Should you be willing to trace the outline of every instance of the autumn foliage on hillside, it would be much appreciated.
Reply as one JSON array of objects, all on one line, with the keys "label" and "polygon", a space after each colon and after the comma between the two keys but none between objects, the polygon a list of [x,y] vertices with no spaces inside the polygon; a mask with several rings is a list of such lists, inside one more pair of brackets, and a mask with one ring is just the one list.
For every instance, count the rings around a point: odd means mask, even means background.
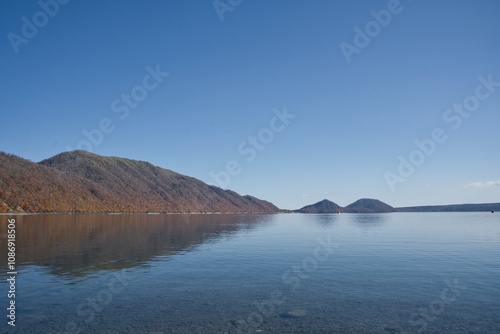
[{"label": "autumn foliage on hillside", "polygon": [[249,196],[243,196],[231,191],[208,185],[199,180],[157,167],[147,162],[113,157],[104,157],[84,151],[73,151],[60,154],[37,164],[19,157],[0,152],[0,212],[18,211],[37,212],[213,212],[276,212],[280,210],[271,203]]}]

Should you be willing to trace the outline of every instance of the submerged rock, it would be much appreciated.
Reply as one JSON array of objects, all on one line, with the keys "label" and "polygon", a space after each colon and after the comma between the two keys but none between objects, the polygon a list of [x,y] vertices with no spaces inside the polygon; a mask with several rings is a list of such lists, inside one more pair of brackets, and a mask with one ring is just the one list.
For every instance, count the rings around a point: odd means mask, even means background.
[{"label": "submerged rock", "polygon": [[293,310],[286,313],[286,315],[287,315],[292,318],[301,318],[307,316],[307,312],[306,310],[302,310],[296,309],[298,310]]}]

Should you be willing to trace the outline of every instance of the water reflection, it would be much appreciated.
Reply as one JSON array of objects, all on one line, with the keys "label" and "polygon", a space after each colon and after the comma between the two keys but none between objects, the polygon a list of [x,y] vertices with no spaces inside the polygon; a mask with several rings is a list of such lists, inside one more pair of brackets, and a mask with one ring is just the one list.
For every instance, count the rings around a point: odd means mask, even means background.
[{"label": "water reflection", "polygon": [[379,214],[373,213],[366,214],[348,214],[351,223],[352,223],[361,229],[366,231],[367,230],[379,229],[382,228],[388,217],[392,213],[383,213]]},{"label": "water reflection", "polygon": [[[260,215],[133,215],[40,215],[16,216],[17,262],[19,269],[31,265],[40,266],[48,269],[50,273],[67,278],[83,277],[101,270],[113,270],[147,265],[148,262],[158,256],[166,257],[191,251],[203,243],[214,242],[233,236],[239,232],[255,229],[271,221]],[[0,268],[7,268],[6,246],[0,248]],[[1,243],[6,242],[6,224],[2,224],[0,230]]]},{"label": "water reflection", "polygon": [[[351,214],[214,215],[35,216],[18,217],[18,261],[21,265],[17,313],[19,322],[11,333],[78,333],[66,329],[68,324],[76,324],[81,333],[237,333],[242,321],[263,321],[248,332],[289,333],[417,333],[422,331],[408,321],[426,319],[419,310],[429,310],[439,299],[447,280],[468,288],[433,321],[428,321],[428,333],[500,333],[498,318],[500,296],[498,285],[500,244],[493,242],[482,242],[486,237],[477,235],[495,235],[500,229],[496,215],[477,213],[395,213],[391,214]],[[315,248],[330,237],[333,244],[342,244],[314,267]],[[0,228],[0,266],[5,264],[5,223]],[[294,310],[305,310],[306,317],[292,318],[280,316]],[[126,283],[116,290],[109,285],[117,277],[123,277]],[[283,303],[272,302],[275,293]],[[0,287],[3,292],[7,284],[5,279]]]},{"label": "water reflection", "polygon": [[319,226],[325,228],[334,226],[334,225],[340,221],[340,215],[338,214],[312,214],[308,216],[309,219]]}]

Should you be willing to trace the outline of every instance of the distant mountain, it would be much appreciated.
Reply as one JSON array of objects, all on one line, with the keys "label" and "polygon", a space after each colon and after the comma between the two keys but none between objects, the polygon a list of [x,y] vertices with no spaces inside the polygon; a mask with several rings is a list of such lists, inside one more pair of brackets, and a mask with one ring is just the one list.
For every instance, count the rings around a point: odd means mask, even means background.
[{"label": "distant mountain", "polygon": [[292,212],[303,213],[377,213],[400,212],[467,212],[490,211],[500,211],[500,203],[482,204],[459,204],[451,205],[429,206],[403,207],[395,208],[385,203],[375,199],[371,199],[363,198],[345,207],[341,207],[335,203],[328,200],[324,200],[311,205],[306,206]]},{"label": "distant mountain", "polygon": [[370,199],[364,198],[360,199],[344,208],[344,212],[353,213],[375,213],[396,212],[396,209],[389,205],[380,201],[375,199]]},{"label": "distant mountain", "polygon": [[343,208],[335,203],[325,199],[324,200],[311,205],[306,206],[298,210],[295,210],[295,212],[306,213],[335,213],[342,212]]},{"label": "distant mountain", "polygon": [[467,212],[490,211],[500,211],[500,203],[491,203],[487,204],[485,203],[483,204],[460,204],[448,205],[430,206],[426,206],[404,207],[396,208],[397,211],[402,212]]},{"label": "distant mountain", "polygon": [[378,200],[374,199],[370,199],[364,198],[357,201],[345,207],[342,207],[335,203],[328,200],[324,200],[311,205],[306,206],[298,210],[293,211],[295,212],[306,213],[340,213],[338,212],[347,213],[374,213],[393,212],[397,210],[389,205]]},{"label": "distant mountain", "polygon": [[42,161],[38,164],[12,155],[0,153],[0,212],[18,211],[41,212],[281,212],[278,208],[271,203],[251,196],[241,196],[235,192],[206,184],[200,180],[173,172],[153,165],[147,162],[114,157],[104,157],[84,151],[73,151],[63,153]]}]

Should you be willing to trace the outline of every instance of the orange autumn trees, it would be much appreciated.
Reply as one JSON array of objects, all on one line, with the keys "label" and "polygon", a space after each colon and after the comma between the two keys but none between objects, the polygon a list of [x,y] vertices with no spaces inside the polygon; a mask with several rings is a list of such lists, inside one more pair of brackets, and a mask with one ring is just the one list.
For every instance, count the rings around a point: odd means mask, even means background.
[{"label": "orange autumn trees", "polygon": [[114,157],[105,157],[83,151],[64,152],[38,163],[0,152],[0,212],[18,211],[35,212],[86,212],[90,213],[103,212],[279,212],[278,208],[271,203],[249,196],[241,196],[235,192],[208,185],[199,180],[158,167],[146,162]]}]

